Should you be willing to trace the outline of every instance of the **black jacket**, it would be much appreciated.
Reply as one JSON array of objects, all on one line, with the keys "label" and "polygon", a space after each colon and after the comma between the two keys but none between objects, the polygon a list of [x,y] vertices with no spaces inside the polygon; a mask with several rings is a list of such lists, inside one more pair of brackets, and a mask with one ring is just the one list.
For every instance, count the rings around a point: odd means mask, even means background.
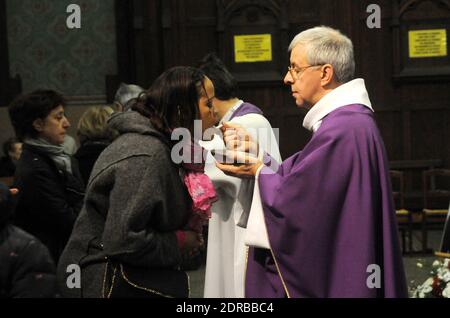
[{"label": "black jacket", "polygon": [[0,177],[10,177],[14,176],[16,168],[16,167],[11,159],[7,157],[2,157],[0,160]]},{"label": "black jacket", "polygon": [[75,159],[72,164],[73,175],[59,169],[50,157],[31,146],[24,143],[23,151],[16,170],[14,184],[19,190],[15,215],[15,224],[36,237],[48,247],[56,263],[65,246],[72,230],[76,218],[82,206],[84,194],[84,186]]},{"label": "black jacket", "polygon": [[85,185],[87,184],[94,165],[102,151],[110,144],[110,142],[104,141],[87,141],[83,143],[74,156],[77,160],[79,165],[79,170],[83,179]]},{"label": "black jacket", "polygon": [[56,296],[56,285],[55,266],[48,250],[44,245],[31,235],[16,227],[11,225],[7,225],[0,227],[0,298],[51,298]]}]

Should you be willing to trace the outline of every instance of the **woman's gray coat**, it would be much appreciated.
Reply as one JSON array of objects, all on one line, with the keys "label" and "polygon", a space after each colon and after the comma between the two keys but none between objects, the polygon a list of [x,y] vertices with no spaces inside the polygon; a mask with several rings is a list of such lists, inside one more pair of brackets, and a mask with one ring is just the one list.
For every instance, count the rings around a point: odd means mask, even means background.
[{"label": "woman's gray coat", "polygon": [[[71,236],[58,265],[58,282],[62,297],[104,297],[103,283],[107,259],[125,264],[147,268],[178,268],[181,258],[175,231],[183,228],[186,224],[191,203],[179,173],[179,168],[172,162],[169,144],[165,136],[153,129],[149,120],[138,113],[132,111],[114,115],[110,120],[109,125],[121,134],[100,156],[94,167],[88,184],[83,208],[76,222]],[[74,283],[74,276],[70,276],[74,271],[67,272],[67,267],[73,264],[79,265],[81,269],[81,288],[67,288],[67,281]]]}]

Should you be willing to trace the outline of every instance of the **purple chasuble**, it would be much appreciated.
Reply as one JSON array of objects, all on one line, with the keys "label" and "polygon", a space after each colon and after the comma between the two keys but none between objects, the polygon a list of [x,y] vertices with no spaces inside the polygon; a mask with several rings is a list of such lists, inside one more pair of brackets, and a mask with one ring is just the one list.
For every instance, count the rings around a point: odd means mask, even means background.
[{"label": "purple chasuble", "polygon": [[234,113],[233,113],[229,120],[231,120],[236,117],[240,117],[249,114],[256,114],[263,115],[263,113],[260,108],[252,104],[244,102]]},{"label": "purple chasuble", "polygon": [[[342,107],[332,112],[323,119],[321,126],[304,149],[283,162],[276,174],[269,174],[269,168],[264,167],[259,177],[260,192],[269,239],[272,251],[258,248],[250,248],[246,276],[246,297],[395,297],[407,297],[407,288],[399,241],[387,159],[383,142],[375,122],[372,111],[362,105],[355,104]],[[374,264],[380,269],[377,282],[374,268]]]}]

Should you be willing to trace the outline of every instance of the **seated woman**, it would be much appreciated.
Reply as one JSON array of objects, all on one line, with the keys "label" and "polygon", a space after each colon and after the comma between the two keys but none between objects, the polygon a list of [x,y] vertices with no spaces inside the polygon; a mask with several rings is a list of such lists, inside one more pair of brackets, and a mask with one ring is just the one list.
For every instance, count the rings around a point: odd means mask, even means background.
[{"label": "seated woman", "polygon": [[80,173],[81,173],[84,183],[87,184],[93,167],[100,154],[113,140],[116,134],[115,132],[107,127],[107,121],[114,111],[110,106],[92,106],[82,116],[79,121],[77,129],[77,133],[80,144],[80,147],[74,156],[78,160]]},{"label": "seated woman", "polygon": [[[211,101],[215,91],[212,83],[200,70],[188,67],[175,67],[163,73],[146,93],[136,100],[130,111],[114,114],[109,121],[109,127],[118,131],[120,135],[101,154],[94,166],[87,190],[85,202],[70,239],[58,265],[57,276],[61,294],[66,297],[187,297],[189,292],[188,276],[180,269],[183,254],[187,251],[193,253],[199,250],[203,244],[202,236],[186,227],[191,215],[192,200],[182,178],[182,168],[171,160],[172,143],[170,134],[174,128],[183,127],[193,132],[194,120],[202,119],[203,129],[211,127],[215,122]],[[67,284],[71,272],[67,273],[68,265],[77,264],[81,270],[81,288],[68,289]]]},{"label": "seated woman", "polygon": [[0,159],[0,177],[11,177],[15,175],[16,165],[21,155],[22,149],[22,143],[18,139],[13,137],[8,139],[3,145],[3,151],[5,156]]},{"label": "seated woman", "polygon": [[10,189],[5,185],[0,182],[0,292],[0,299],[7,298],[53,298],[57,296],[56,289],[56,284],[55,265],[48,250],[41,242],[31,235],[20,229],[10,224],[13,213],[13,196],[17,194],[17,189]]},{"label": "seated woman", "polygon": [[39,90],[19,97],[9,106],[9,115],[18,138],[24,142],[22,154],[18,163],[14,182],[14,186],[19,189],[18,200],[15,215],[15,224],[36,237],[48,247],[56,263],[70,235],[76,218],[81,208],[84,194],[84,187],[76,161],[63,152],[64,137],[70,124],[64,113],[64,98],[56,92],[49,90]]}]

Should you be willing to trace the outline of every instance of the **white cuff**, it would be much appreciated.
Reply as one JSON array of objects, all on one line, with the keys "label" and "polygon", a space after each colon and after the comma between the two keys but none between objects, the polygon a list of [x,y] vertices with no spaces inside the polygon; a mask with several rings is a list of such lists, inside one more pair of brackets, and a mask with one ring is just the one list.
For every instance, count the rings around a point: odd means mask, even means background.
[{"label": "white cuff", "polygon": [[261,248],[270,249],[270,245],[266,226],[260,193],[258,178],[261,171],[264,166],[265,165],[261,165],[257,172],[255,176],[255,183],[252,202],[251,208],[244,239],[246,245]]}]

